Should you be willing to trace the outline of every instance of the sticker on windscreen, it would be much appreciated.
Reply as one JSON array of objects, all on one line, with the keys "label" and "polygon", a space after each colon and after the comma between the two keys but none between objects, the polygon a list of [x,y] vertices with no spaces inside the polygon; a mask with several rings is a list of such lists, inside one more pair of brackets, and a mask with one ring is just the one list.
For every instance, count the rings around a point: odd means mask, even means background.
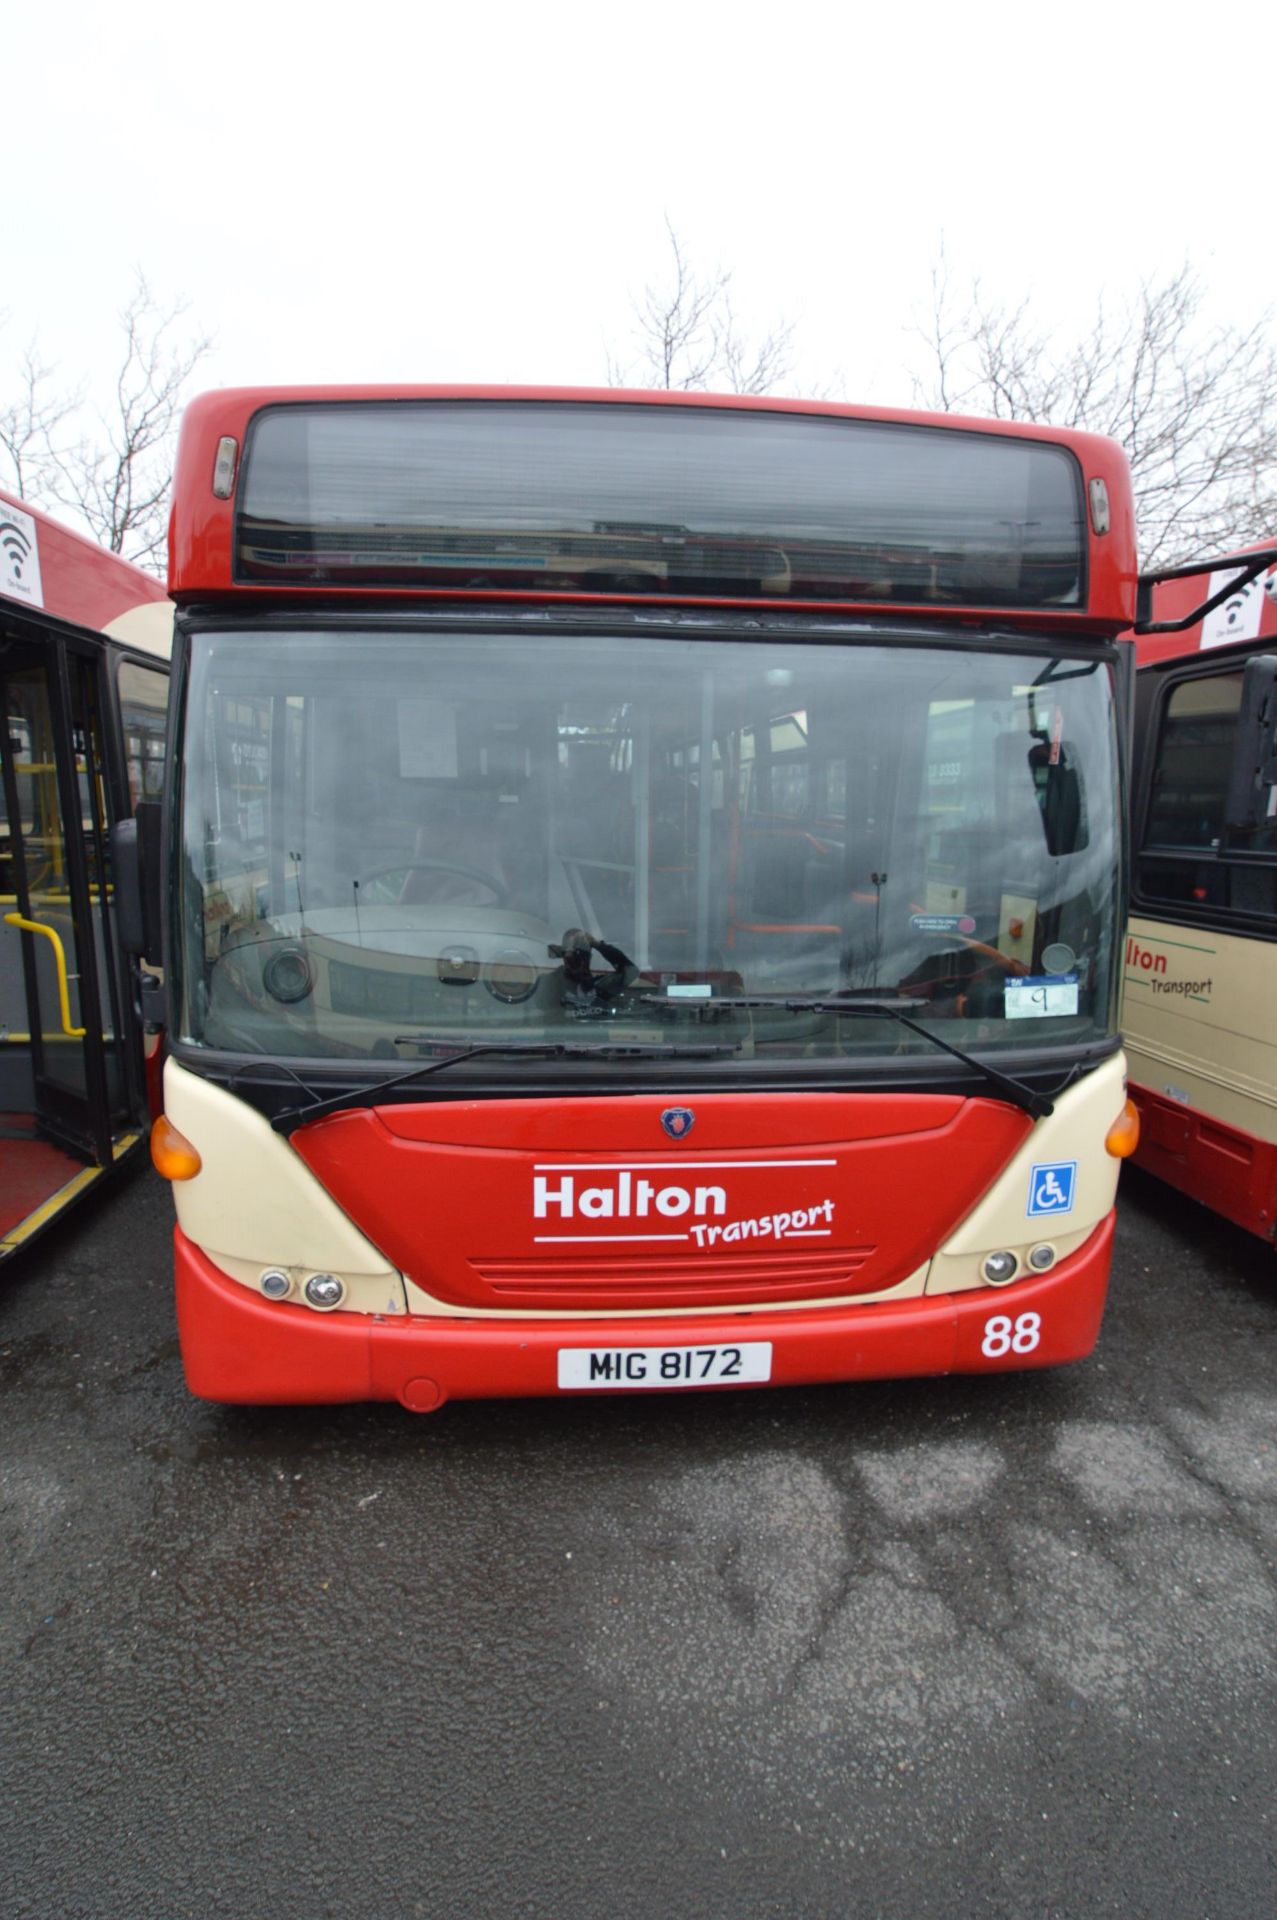
[{"label": "sticker on windscreen", "polygon": [[932,934],[956,934],[968,937],[976,932],[977,921],[969,914],[936,914],[916,913],[910,916],[910,926],[915,931]]},{"label": "sticker on windscreen", "polygon": [[1074,1015],[1078,1012],[1078,976],[1074,973],[1066,975],[1030,976],[1007,979],[1004,988],[1004,1009],[1006,1018],[1035,1018]]}]

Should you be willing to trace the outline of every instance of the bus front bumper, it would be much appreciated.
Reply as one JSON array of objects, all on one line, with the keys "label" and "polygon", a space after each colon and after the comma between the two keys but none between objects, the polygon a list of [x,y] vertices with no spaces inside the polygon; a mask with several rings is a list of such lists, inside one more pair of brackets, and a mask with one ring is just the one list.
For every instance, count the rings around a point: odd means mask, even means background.
[{"label": "bus front bumper", "polygon": [[[378,1316],[342,1311],[320,1313],[296,1304],[270,1302],[223,1275],[179,1227],[176,1231],[177,1307],[184,1367],[191,1392],[219,1403],[280,1404],[398,1401],[413,1411],[431,1411],[448,1399],[545,1396],[580,1390],[559,1385],[559,1355],[565,1349],[701,1348],[743,1342],[771,1344],[769,1386],[1044,1368],[1086,1357],[1096,1343],[1106,1295],[1114,1226],[1111,1213],[1077,1251],[1048,1274],[1008,1286],[862,1306],[651,1318],[522,1321]],[[688,1391],[696,1388],[653,1380],[620,1391]]]}]

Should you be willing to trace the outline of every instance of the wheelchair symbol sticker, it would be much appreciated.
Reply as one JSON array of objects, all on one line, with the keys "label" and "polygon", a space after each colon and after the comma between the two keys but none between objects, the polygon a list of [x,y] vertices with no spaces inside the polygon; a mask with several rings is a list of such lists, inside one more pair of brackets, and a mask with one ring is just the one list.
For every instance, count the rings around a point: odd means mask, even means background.
[{"label": "wheelchair symbol sticker", "polygon": [[1038,1217],[1068,1213],[1073,1210],[1077,1162],[1034,1165],[1030,1171],[1028,1217]]}]

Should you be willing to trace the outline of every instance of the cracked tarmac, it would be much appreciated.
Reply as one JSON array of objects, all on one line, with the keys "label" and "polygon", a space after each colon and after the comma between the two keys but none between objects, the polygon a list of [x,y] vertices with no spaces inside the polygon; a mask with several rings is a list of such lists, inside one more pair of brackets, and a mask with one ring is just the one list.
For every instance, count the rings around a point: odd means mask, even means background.
[{"label": "cracked tarmac", "polygon": [[1147,1180],[1126,1175],[1110,1309],[1096,1357],[1062,1372],[774,1392],[454,1406],[423,1420],[386,1407],[226,1412],[187,1397],[173,1340],[168,1195],[151,1177],[136,1178],[48,1239],[0,1281],[0,1648],[7,1722],[0,1748],[0,1916],[482,1916],[872,1916],[1259,1920],[1276,1910],[1274,1807],[1277,1803],[1277,1256]]}]

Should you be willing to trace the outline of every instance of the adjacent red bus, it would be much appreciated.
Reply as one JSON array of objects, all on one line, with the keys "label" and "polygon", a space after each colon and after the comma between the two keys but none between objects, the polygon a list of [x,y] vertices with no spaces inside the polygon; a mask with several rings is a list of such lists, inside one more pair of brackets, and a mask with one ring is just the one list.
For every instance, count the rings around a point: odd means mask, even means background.
[{"label": "adjacent red bus", "polygon": [[147,1114],[140,1037],[115,924],[108,836],[139,799],[161,793],[172,613],[163,584],[8,494],[0,494],[0,694],[5,722],[0,751],[0,1260],[14,1253],[131,1155],[145,1138]]},{"label": "adjacent red bus", "polygon": [[822,1381],[1052,1365],[1090,1352],[1105,1302],[1118,1157],[1134,1143],[1115,1016],[1124,909],[1120,708],[1137,579],[1129,472],[1116,445],[1088,434],[810,403],[670,394],[427,388],[239,390],[204,396],[187,413],[178,457],[170,554],[179,686],[166,879],[170,1049],[155,1160],[175,1182],[179,1328],[189,1386],[218,1401],[395,1400],[424,1411],[450,1398]]},{"label": "adjacent red bus", "polygon": [[1157,578],[1137,640],[1138,674],[1132,828],[1134,846],[1132,911],[1124,957],[1124,1022],[1134,1098],[1143,1120],[1137,1163],[1270,1243],[1277,1237],[1277,1040],[1273,1019],[1277,983],[1277,546],[1249,550],[1196,572],[1181,569]]}]

